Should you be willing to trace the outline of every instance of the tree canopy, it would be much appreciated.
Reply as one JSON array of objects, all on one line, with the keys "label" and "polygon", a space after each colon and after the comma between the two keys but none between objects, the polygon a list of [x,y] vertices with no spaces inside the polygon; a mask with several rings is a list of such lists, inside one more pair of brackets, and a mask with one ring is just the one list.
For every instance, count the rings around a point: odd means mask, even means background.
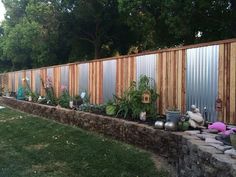
[{"label": "tree canopy", "polygon": [[59,0],[2,0],[6,10],[5,20],[0,25],[0,64],[1,70],[16,70],[64,63],[81,60],[86,60],[124,54],[180,45],[191,44],[236,37],[236,5],[235,0],[167,0],[163,1],[153,0]]}]

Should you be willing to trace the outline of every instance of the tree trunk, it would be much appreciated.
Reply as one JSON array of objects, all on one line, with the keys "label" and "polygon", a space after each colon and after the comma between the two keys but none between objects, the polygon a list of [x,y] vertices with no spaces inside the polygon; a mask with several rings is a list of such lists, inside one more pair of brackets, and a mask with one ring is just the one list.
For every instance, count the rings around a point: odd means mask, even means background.
[{"label": "tree trunk", "polygon": [[95,59],[99,59],[101,56],[100,57],[101,46],[99,40],[99,39],[95,41],[94,44],[94,57]]}]

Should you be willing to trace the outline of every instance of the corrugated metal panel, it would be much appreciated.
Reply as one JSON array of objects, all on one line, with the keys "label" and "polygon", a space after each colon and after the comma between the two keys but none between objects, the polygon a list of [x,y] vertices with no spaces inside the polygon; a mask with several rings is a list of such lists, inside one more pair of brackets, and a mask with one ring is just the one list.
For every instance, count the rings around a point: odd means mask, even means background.
[{"label": "corrugated metal panel", "polygon": [[26,71],[26,76],[29,81],[31,78],[31,71]]},{"label": "corrugated metal panel", "polygon": [[141,75],[145,75],[153,79],[154,80],[150,83],[154,86],[155,86],[156,78],[157,66],[156,68],[157,56],[156,54],[151,54],[153,55],[148,55],[136,57],[137,71],[137,81],[138,81]]},{"label": "corrugated metal panel", "polygon": [[89,66],[86,62],[86,64],[80,64],[78,65],[79,69],[79,88],[78,86],[79,90],[79,94],[81,94],[81,92],[86,91],[88,91],[88,78],[89,72],[88,74],[89,69]]},{"label": "corrugated metal panel", "polygon": [[108,102],[107,101],[112,99],[114,94],[116,93],[116,60],[110,60],[108,61],[104,61],[103,64],[103,98],[104,102]]},{"label": "corrugated metal panel", "polygon": [[19,72],[18,73],[18,88],[22,87],[22,81],[23,77],[22,79],[23,75],[21,71]]},{"label": "corrugated metal panel", "polygon": [[53,68],[47,68],[47,77],[53,79]]},{"label": "corrugated metal panel", "polygon": [[215,110],[215,101],[217,97],[218,93],[218,72],[219,50],[219,45],[214,45],[216,46],[212,46],[190,49],[187,50],[187,61],[186,78],[186,82],[187,110],[189,110],[191,105],[194,104],[198,107],[203,114],[204,107],[207,107],[208,114],[208,118],[212,121],[217,120],[217,113]]},{"label": "corrugated metal panel", "polygon": [[31,71],[26,71],[26,75],[27,81],[30,87],[31,79]]},{"label": "corrugated metal panel", "polygon": [[62,66],[61,69],[61,87],[66,88],[68,91],[69,87],[69,66]]},{"label": "corrugated metal panel", "polygon": [[41,86],[42,85],[41,82],[40,74],[40,70],[36,70],[33,72],[35,72],[34,76],[35,76],[34,80],[35,78],[35,92],[38,94],[40,94]]}]

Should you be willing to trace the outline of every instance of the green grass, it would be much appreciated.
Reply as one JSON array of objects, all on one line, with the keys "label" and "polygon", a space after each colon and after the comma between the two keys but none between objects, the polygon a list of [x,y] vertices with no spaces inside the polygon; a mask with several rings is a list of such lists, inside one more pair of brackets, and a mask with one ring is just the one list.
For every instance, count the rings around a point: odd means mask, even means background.
[{"label": "green grass", "polygon": [[149,153],[129,145],[108,139],[98,135],[84,131],[78,128],[62,125],[49,120],[44,119],[16,111],[7,108],[0,110],[0,177],[26,177],[30,176],[39,177],[152,177],[157,176],[164,177],[168,175],[163,171],[157,171]]}]

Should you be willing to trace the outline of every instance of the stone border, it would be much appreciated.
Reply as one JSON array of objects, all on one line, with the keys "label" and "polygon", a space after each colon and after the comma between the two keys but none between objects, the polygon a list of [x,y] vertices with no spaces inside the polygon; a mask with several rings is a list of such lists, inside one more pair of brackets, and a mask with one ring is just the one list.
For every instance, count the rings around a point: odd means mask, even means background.
[{"label": "stone border", "polygon": [[179,177],[236,177],[236,160],[229,157],[213,147],[207,146],[205,145],[207,144],[195,136],[188,135],[182,132],[169,132],[162,130],[157,130],[150,126],[115,118],[83,112],[60,108],[29,102],[16,100],[12,98],[2,97],[0,101],[4,104],[13,108],[32,114],[55,120],[62,123],[77,126],[83,129],[100,133],[118,140],[126,142],[154,152],[158,155],[165,157],[169,163],[175,166]]}]

